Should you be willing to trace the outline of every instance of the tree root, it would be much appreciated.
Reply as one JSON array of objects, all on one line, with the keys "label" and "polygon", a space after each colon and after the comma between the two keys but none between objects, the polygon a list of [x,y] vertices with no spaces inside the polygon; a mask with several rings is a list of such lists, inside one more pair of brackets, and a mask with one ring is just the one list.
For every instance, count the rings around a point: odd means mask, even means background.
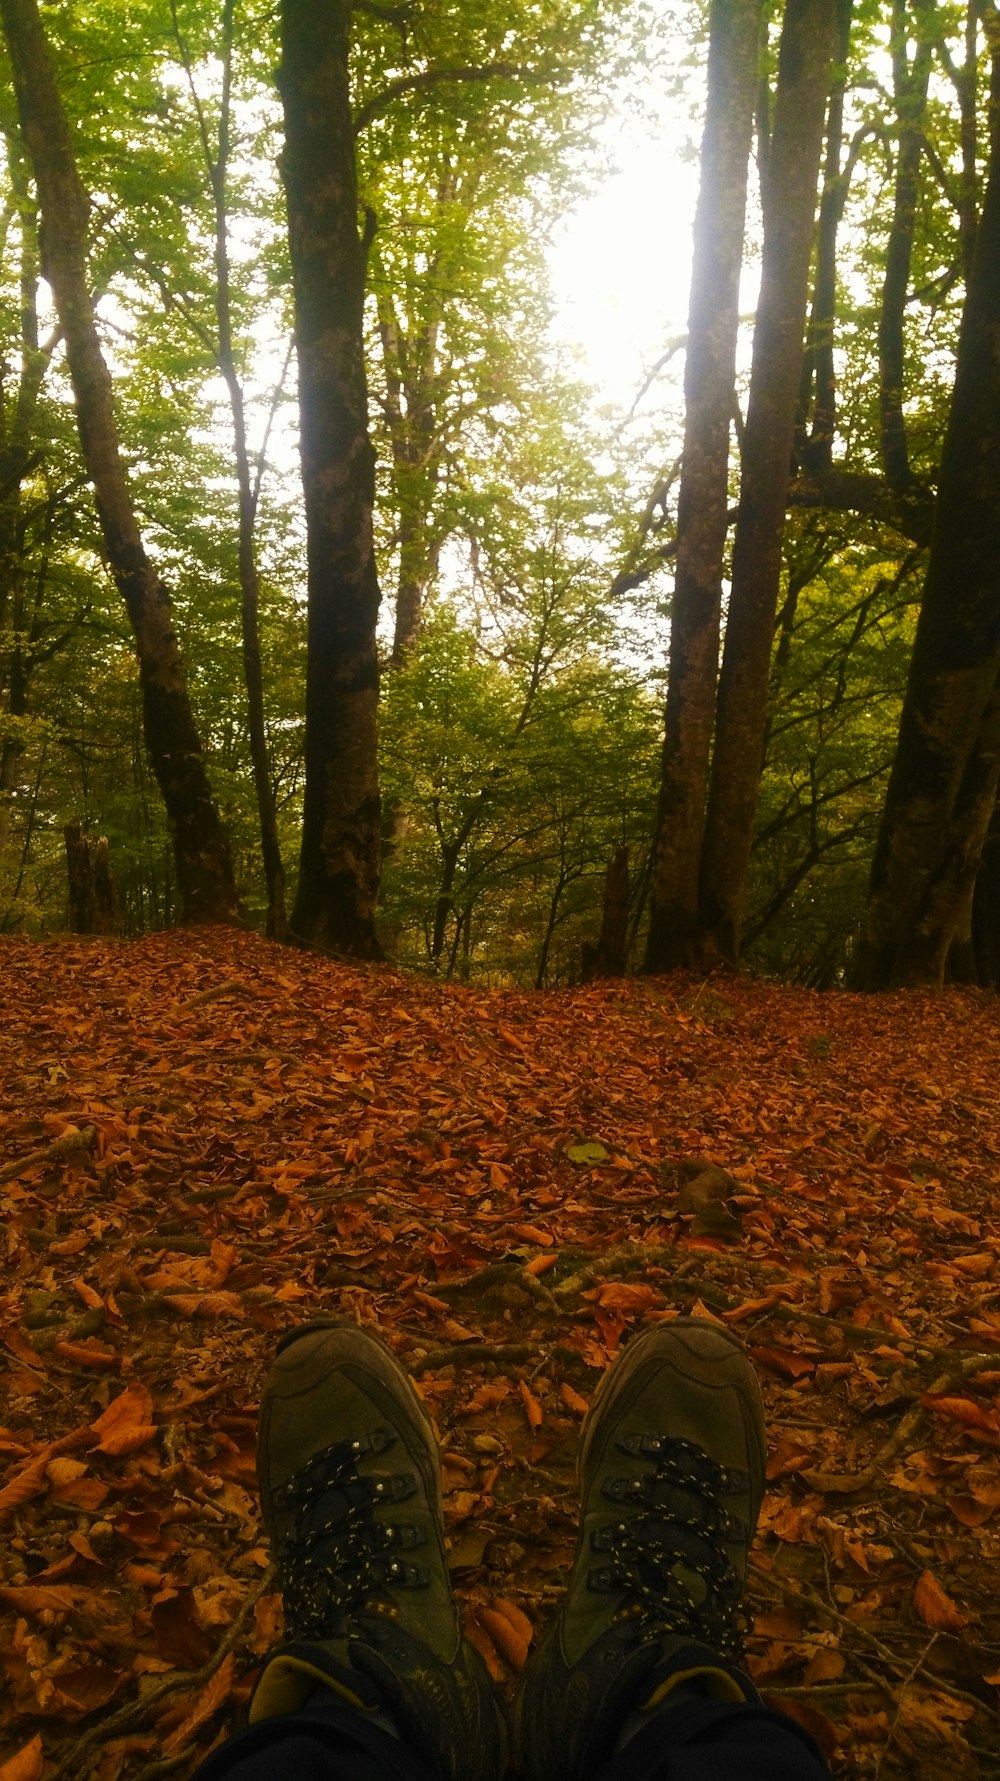
[{"label": "tree root", "polygon": [[62,1777],[71,1773],[81,1781],[87,1770],[89,1758],[115,1737],[129,1733],[150,1719],[152,1710],[172,1695],[183,1690],[193,1691],[204,1686],[216,1672],[225,1658],[238,1644],[257,1603],[263,1596],[273,1592],[278,1580],[277,1566],[272,1565],[248,1595],[224,1638],[203,1665],[194,1672],[177,1672],[137,1700],[129,1703],[97,1724],[76,1743],[48,1777],[48,1781],[62,1781]]},{"label": "tree root", "polygon": [[[869,1488],[882,1468],[899,1454],[925,1422],[928,1414],[926,1406],[919,1401],[903,1417],[892,1434],[863,1471],[857,1474],[839,1474],[816,1470],[803,1471],[799,1475],[814,1489],[822,1493],[850,1494]],[[998,1358],[996,1352],[971,1354],[940,1375],[926,1389],[926,1395],[946,1395],[953,1385],[980,1372],[996,1370]]]}]

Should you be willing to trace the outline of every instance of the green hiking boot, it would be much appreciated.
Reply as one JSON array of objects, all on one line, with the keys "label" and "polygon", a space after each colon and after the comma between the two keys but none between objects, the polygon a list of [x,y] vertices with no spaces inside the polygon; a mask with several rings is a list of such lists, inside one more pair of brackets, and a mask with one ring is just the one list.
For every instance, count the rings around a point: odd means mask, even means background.
[{"label": "green hiking boot", "polygon": [[632,1341],[602,1381],[583,1425],[579,1466],[581,1509],[579,1539],[564,1605],[521,1675],[514,1704],[515,1767],[529,1781],[584,1781],[607,1759],[625,1733],[639,1728],[642,1712],[663,1705],[674,1691],[732,1701],[757,1701],[757,1694],[736,1661],[742,1652],[739,1604],[764,1487],[765,1441],[763,1410],[757,1379],[736,1337],[704,1319],[681,1318],[646,1330]]},{"label": "green hiking boot", "polygon": [[393,1729],[446,1781],[496,1781],[505,1768],[507,1741],[501,1705],[483,1663],[462,1636],[446,1563],[438,1450],[430,1421],[407,1376],[381,1341],[356,1327],[317,1322],[284,1335],[262,1395],[258,1441],[258,1469],[263,1516],[282,1581],[287,1641],[270,1655],[250,1705],[250,1724],[300,1708],[319,1684]]}]

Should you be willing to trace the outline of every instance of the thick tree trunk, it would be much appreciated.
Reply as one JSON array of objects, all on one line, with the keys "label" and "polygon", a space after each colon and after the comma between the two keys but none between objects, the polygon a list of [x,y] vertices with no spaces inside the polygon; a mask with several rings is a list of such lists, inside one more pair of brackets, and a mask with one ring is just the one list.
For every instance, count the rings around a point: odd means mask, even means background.
[{"label": "thick tree trunk", "polygon": [[[1000,131],[993,129],[987,187],[960,332],[954,389],[942,457],[933,537],[895,757],[872,869],[867,938],[855,977],[857,987],[941,983],[950,945],[963,921],[994,802],[1000,758],[1000,450]],[[1000,99],[1000,56],[993,56],[993,101]]]},{"label": "thick tree trunk", "polygon": [[903,406],[905,358],[904,319],[919,191],[923,125],[933,53],[931,37],[916,43],[912,63],[908,55],[908,8],[905,0],[893,0],[891,37],[898,136],[893,215],[887,246],[878,335],[881,456],[888,483],[897,490],[906,490],[912,479]]},{"label": "thick tree trunk", "polygon": [[772,638],[780,584],[782,545],[802,359],[809,269],[821,151],[834,40],[835,0],[787,0],[780,50],[774,124],[764,195],[762,282],[756,322],[729,607],[717,702],[715,743],[702,863],[701,918],[721,957],[738,960],[754,817],[763,755]]},{"label": "thick tree trunk", "polygon": [[65,342],[83,457],[93,484],[108,564],[124,599],[136,641],[142,693],[145,741],[164,801],[172,836],[186,921],[236,920],[238,903],[229,848],[208,781],[203,752],[191,707],[167,588],[145,554],[118,445],[110,375],[102,353],[87,281],[88,200],[78,175],[70,137],[35,0],[1,0],[0,12],[10,54],[22,131],[38,188],[42,268],[51,286]]},{"label": "thick tree trunk", "polygon": [[694,231],[694,254],[685,381],[686,413],[663,756],[657,816],[650,918],[644,969],[654,973],[692,962],[699,951],[698,882],[718,667],[723,559],[728,526],[730,425],[733,412],[740,270],[742,265],[748,164],[756,96],[761,0],[713,0],[710,18],[707,107],[703,137],[701,185]]},{"label": "thick tree trunk", "polygon": [[308,612],[304,813],[299,882],[291,929],[301,942],[364,958],[381,957],[374,920],[379,879],[380,813],[377,764],[378,665],[375,633],[380,594],[373,546],[374,454],[369,436],[363,331],[367,243],[359,233],[354,133],[349,82],[351,4],[346,0],[285,0],[281,10],[282,60],[279,81],[285,116],[284,180],[287,194],[298,357],[302,471],[307,528]]}]

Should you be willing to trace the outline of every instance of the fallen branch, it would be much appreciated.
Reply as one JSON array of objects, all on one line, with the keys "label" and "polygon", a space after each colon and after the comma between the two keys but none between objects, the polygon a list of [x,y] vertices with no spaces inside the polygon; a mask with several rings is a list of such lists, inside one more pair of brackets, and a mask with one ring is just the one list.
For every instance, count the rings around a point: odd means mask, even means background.
[{"label": "fallen branch", "polygon": [[47,1146],[0,1168],[0,1184],[13,1179],[31,1168],[64,1158],[81,1151],[90,1151],[96,1138],[95,1128],[89,1126],[82,1128],[73,1128]]},{"label": "fallen branch", "polygon": [[[918,1401],[903,1417],[893,1433],[878,1451],[868,1466],[858,1474],[838,1474],[815,1469],[798,1474],[814,1489],[824,1493],[850,1494],[870,1487],[880,1470],[902,1450],[927,1419],[928,1412],[924,1404]],[[996,1370],[998,1356],[994,1353],[973,1353],[943,1373],[925,1390],[929,1396],[946,1395],[955,1384],[980,1372]]]},{"label": "fallen branch", "polygon": [[185,1002],[176,1004],[167,1010],[167,1018],[172,1019],[186,1014],[228,995],[238,995],[251,1000],[257,999],[257,992],[241,981],[233,979],[207,989]]},{"label": "fallen branch", "polygon": [[690,1274],[699,1263],[693,1256],[678,1263],[676,1245],[655,1246],[638,1243],[628,1243],[614,1249],[561,1282],[553,1290],[553,1296],[558,1301],[568,1298],[616,1272],[644,1266],[649,1267],[672,1268],[672,1280],[681,1279]]},{"label": "fallen branch", "polygon": [[561,1316],[566,1315],[552,1291],[524,1268],[505,1262],[499,1262],[483,1268],[463,1279],[446,1283],[438,1282],[434,1290],[445,1299],[450,1294],[460,1294],[471,1291],[482,1292],[494,1286],[514,1286],[522,1291],[538,1305]]}]

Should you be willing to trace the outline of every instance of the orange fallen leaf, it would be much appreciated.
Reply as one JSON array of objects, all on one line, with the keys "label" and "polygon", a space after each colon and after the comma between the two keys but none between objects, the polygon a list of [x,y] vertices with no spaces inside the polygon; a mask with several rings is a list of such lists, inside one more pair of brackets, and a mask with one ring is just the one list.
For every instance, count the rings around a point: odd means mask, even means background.
[{"label": "orange fallen leaf", "polygon": [[468,1614],[465,1619],[464,1628],[467,1638],[483,1659],[494,1683],[502,1684],[506,1680],[504,1669],[497,1649],[492,1639],[475,1614]]},{"label": "orange fallen leaf", "polygon": [[235,1660],[232,1653],[228,1653],[220,1666],[194,1701],[187,1715],[172,1731],[163,1744],[163,1752],[168,1755],[192,1742],[195,1734],[226,1704],[231,1693],[235,1676]]},{"label": "orange fallen leaf", "polygon": [[663,1305],[662,1295],[653,1288],[644,1284],[635,1285],[622,1282],[609,1282],[600,1287],[595,1295],[599,1306],[604,1310],[628,1314],[635,1313]]},{"label": "orange fallen leaf", "polygon": [[55,1343],[53,1351],[63,1359],[77,1365],[103,1369],[121,1367],[121,1356],[113,1350],[104,1347],[92,1338],[80,1343],[64,1340]]},{"label": "orange fallen leaf", "polygon": [[[515,1625],[508,1613],[501,1610],[499,1598],[490,1607],[479,1607],[478,1618],[489,1634],[497,1649],[511,1669],[516,1673],[522,1669],[527,1658],[532,1629],[529,1622],[527,1637],[519,1625]],[[512,1604],[504,1604],[509,1608]]]},{"label": "orange fallen leaf", "polygon": [[536,1432],[542,1423],[544,1414],[540,1403],[523,1380],[518,1380],[518,1386],[531,1432]]},{"label": "orange fallen leaf", "polygon": [[0,1765],[0,1781],[39,1781],[42,1774],[44,1761],[42,1741],[40,1736],[36,1734],[29,1742]]},{"label": "orange fallen leaf", "polygon": [[791,1378],[796,1379],[815,1370],[815,1360],[794,1351],[770,1347],[752,1346],[749,1351],[754,1361],[760,1366],[771,1372]]},{"label": "orange fallen leaf", "polygon": [[969,1617],[964,1615],[929,1570],[925,1570],[919,1578],[914,1591],[914,1605],[925,1624],[936,1630],[960,1631],[969,1624]]},{"label": "orange fallen leaf", "polygon": [[556,1254],[541,1254],[531,1259],[526,1265],[525,1271],[534,1277],[542,1275],[556,1265],[558,1258]]},{"label": "orange fallen leaf", "polygon": [[118,1396],[91,1426],[91,1432],[99,1438],[95,1444],[98,1451],[114,1456],[126,1455],[147,1444],[156,1435],[156,1427],[152,1420],[152,1398],[147,1389],[139,1383],[134,1383]]},{"label": "orange fallen leaf", "polygon": [[552,1234],[537,1226],[530,1224],[514,1224],[510,1227],[512,1232],[524,1242],[538,1245],[544,1248],[552,1247],[555,1241]]},{"label": "orange fallen leaf", "polygon": [[445,1301],[422,1290],[414,1289],[411,1296],[417,1303],[434,1312],[448,1314],[451,1309],[450,1305]]},{"label": "orange fallen leaf", "polygon": [[87,1308],[96,1310],[104,1308],[102,1297],[82,1279],[78,1277],[72,1281],[73,1288]]},{"label": "orange fallen leaf", "polygon": [[966,1427],[979,1429],[993,1433],[1000,1432],[995,1413],[988,1411],[971,1399],[958,1396],[922,1394],[922,1403],[935,1414],[957,1421]]},{"label": "orange fallen leaf", "polygon": [[586,1415],[589,1407],[588,1403],[568,1382],[562,1381],[559,1386],[559,1398],[564,1407],[572,1413],[581,1416]]}]

